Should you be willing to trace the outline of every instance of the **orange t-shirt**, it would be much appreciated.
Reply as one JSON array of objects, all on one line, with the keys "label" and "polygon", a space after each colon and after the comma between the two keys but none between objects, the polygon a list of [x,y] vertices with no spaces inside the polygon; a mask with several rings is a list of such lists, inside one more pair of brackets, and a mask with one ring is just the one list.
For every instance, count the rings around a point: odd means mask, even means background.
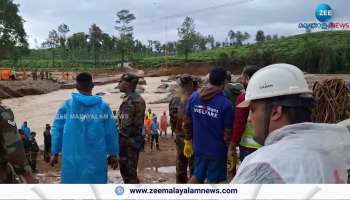
[{"label": "orange t-shirt", "polygon": [[145,118],[144,122],[145,128],[146,135],[147,134],[151,134],[151,130],[152,122],[150,119]]}]

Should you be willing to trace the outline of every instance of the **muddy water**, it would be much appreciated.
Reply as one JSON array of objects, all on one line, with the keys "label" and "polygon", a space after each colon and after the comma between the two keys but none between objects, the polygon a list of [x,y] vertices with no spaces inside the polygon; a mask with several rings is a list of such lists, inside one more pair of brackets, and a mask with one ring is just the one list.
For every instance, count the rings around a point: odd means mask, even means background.
[{"label": "muddy water", "polygon": [[[18,127],[20,127],[24,121],[27,121],[31,130],[37,132],[37,140],[39,145],[43,145],[43,132],[45,128],[45,124],[52,124],[54,118],[58,109],[63,102],[70,97],[71,93],[77,91],[73,89],[67,89],[63,90],[59,90],[48,94],[31,96],[27,96],[19,98],[7,99],[2,101],[2,104],[11,108],[15,115],[15,119]],[[94,94],[102,92],[107,93],[101,97],[110,105],[110,107],[117,111],[122,101],[121,97],[121,93],[113,93],[119,90],[113,89],[117,86],[116,82],[115,84],[109,84],[95,87],[93,91]],[[146,92],[142,94],[146,102],[146,103],[162,99],[168,95],[166,94],[158,94],[154,93],[160,84],[162,79],[166,79],[167,77],[149,77],[145,78],[147,85],[143,86]],[[168,108],[167,104],[156,104],[148,105],[147,103],[147,109],[151,108],[159,117],[164,110],[168,112]]]}]

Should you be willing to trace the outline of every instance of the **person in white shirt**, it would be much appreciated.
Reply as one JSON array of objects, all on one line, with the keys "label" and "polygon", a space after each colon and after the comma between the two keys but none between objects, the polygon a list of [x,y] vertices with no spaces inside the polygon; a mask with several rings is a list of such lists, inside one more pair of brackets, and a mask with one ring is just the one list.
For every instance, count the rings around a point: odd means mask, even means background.
[{"label": "person in white shirt", "polygon": [[250,106],[250,112],[251,122],[255,132],[254,138],[259,144],[265,145],[247,157],[241,164],[235,177],[231,183],[238,184],[252,184],[293,183],[302,184],[311,183],[315,184],[324,183],[330,184],[337,183],[346,183],[347,179],[347,169],[350,169],[350,133],[345,127],[333,124],[329,124],[311,123],[311,112],[316,103],[308,86],[302,71],[295,66],[287,64],[274,64],[261,69],[252,76],[248,85],[246,92],[245,101],[238,105],[242,107]]}]

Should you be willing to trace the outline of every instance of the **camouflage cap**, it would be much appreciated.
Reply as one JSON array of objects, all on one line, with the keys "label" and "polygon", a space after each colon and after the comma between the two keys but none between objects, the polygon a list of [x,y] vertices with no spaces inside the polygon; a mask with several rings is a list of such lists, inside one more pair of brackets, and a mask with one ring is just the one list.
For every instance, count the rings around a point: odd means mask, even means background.
[{"label": "camouflage cap", "polygon": [[130,73],[126,73],[122,75],[121,80],[124,81],[129,82],[134,84],[138,84],[139,78],[138,76]]},{"label": "camouflage cap", "polygon": [[180,85],[183,86],[191,83],[193,84],[195,80],[194,80],[193,76],[187,74],[183,74],[180,78]]}]

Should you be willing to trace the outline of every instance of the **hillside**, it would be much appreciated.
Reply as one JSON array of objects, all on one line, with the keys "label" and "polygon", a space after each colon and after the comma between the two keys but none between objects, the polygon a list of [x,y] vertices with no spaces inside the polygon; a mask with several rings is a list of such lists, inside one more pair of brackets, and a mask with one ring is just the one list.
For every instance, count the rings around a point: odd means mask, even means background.
[{"label": "hillside", "polygon": [[[235,46],[222,47],[190,54],[187,62],[183,55],[165,56],[161,56],[151,57],[147,55],[138,55],[134,54],[130,60],[133,66],[140,69],[154,69],[174,66],[183,67],[185,63],[187,67],[191,63],[201,63],[224,66],[233,70],[240,70],[243,66],[252,64],[262,66],[278,62],[287,62],[299,66],[305,71],[312,73],[346,73],[350,72],[350,31],[324,31],[326,32],[308,33],[277,39],[270,40],[254,44],[248,44],[240,46],[234,45]],[[120,58],[116,53],[108,51],[101,53],[97,65],[89,52],[82,50],[69,55],[61,49],[55,49],[55,65],[52,64],[52,50],[44,49],[38,50],[30,50],[29,54],[15,61],[11,60],[4,60],[0,62],[0,67],[14,67],[17,69],[43,69],[73,71],[81,71],[97,69],[106,70],[116,69]]]},{"label": "hillside", "polygon": [[[330,31],[326,32],[309,33],[272,40],[259,43],[239,46],[232,46],[219,48],[201,52],[191,53],[187,62],[209,62],[228,67],[241,67],[245,65],[253,64],[263,66],[277,62],[286,62],[300,66],[303,70],[314,73],[338,73],[350,71],[350,31]],[[135,60],[133,65],[139,68],[156,68],[164,66],[169,66],[184,63],[185,61],[183,56],[169,56],[167,57],[152,57]]]}]

